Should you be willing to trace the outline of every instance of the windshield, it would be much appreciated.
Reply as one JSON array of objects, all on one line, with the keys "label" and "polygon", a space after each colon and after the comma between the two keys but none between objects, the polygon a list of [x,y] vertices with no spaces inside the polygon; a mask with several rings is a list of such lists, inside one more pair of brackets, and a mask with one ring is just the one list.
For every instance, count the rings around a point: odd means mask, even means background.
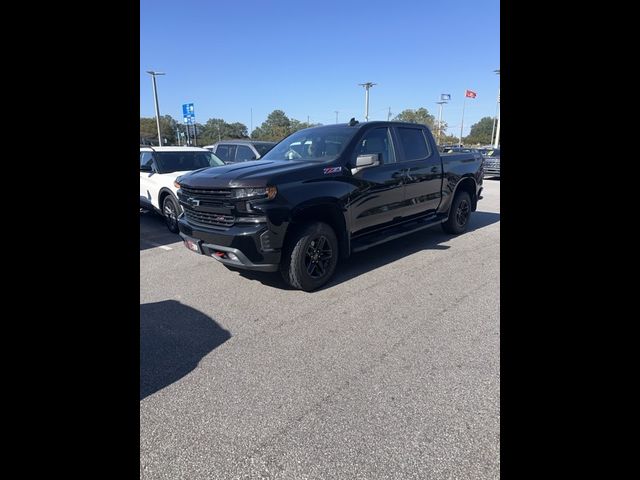
[{"label": "windshield", "polygon": [[255,149],[257,150],[261,157],[262,156],[263,156],[275,146],[275,142],[274,144],[254,144]]},{"label": "windshield", "polygon": [[174,152],[155,152],[154,157],[158,166],[159,173],[170,173],[178,171],[189,171],[207,167],[212,167],[224,165],[224,162],[212,153],[204,151],[187,151],[183,152],[178,151]]},{"label": "windshield", "polygon": [[325,161],[334,159],[342,152],[357,130],[343,127],[321,127],[312,129],[302,130],[294,133],[280,142],[262,158],[266,160],[292,160],[315,161]]}]

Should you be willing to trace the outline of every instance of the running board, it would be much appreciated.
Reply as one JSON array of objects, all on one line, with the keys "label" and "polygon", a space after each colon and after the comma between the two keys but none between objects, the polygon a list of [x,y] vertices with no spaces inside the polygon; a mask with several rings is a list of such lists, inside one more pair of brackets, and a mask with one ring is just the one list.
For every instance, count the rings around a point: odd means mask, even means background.
[{"label": "running board", "polygon": [[444,214],[426,219],[417,220],[405,223],[398,226],[390,227],[382,231],[376,232],[351,240],[351,252],[356,253],[381,244],[416,232],[421,230],[435,226],[447,221],[448,217]]}]

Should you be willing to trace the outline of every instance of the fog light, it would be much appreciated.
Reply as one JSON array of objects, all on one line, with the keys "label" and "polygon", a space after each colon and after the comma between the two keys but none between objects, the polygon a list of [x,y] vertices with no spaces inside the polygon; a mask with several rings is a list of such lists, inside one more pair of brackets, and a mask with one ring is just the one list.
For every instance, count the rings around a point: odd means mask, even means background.
[{"label": "fog light", "polygon": [[238,257],[233,253],[227,252],[227,256],[230,260],[235,261],[239,261]]}]

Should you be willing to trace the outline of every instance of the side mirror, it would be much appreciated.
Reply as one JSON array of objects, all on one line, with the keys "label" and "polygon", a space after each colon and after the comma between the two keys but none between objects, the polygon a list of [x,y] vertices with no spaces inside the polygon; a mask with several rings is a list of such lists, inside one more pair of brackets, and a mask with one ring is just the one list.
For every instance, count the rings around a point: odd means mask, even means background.
[{"label": "side mirror", "polygon": [[149,165],[141,165],[140,167],[140,171],[143,172],[152,172],[152,167]]},{"label": "side mirror", "polygon": [[380,165],[380,156],[379,152],[374,154],[358,155],[356,159],[356,168],[351,169],[353,175],[364,169]]}]

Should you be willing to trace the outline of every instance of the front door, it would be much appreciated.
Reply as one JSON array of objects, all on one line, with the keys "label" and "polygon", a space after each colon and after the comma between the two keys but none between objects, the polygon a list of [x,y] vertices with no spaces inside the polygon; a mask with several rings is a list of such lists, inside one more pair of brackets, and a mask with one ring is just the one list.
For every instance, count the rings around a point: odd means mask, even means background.
[{"label": "front door", "polygon": [[379,153],[381,162],[378,166],[366,168],[355,174],[353,178],[356,188],[349,200],[351,215],[351,234],[356,236],[368,233],[379,228],[391,225],[401,219],[404,196],[403,187],[403,171],[404,165],[397,163],[391,133],[387,127],[380,127],[366,131],[357,144],[350,163],[355,168],[357,155]]}]

